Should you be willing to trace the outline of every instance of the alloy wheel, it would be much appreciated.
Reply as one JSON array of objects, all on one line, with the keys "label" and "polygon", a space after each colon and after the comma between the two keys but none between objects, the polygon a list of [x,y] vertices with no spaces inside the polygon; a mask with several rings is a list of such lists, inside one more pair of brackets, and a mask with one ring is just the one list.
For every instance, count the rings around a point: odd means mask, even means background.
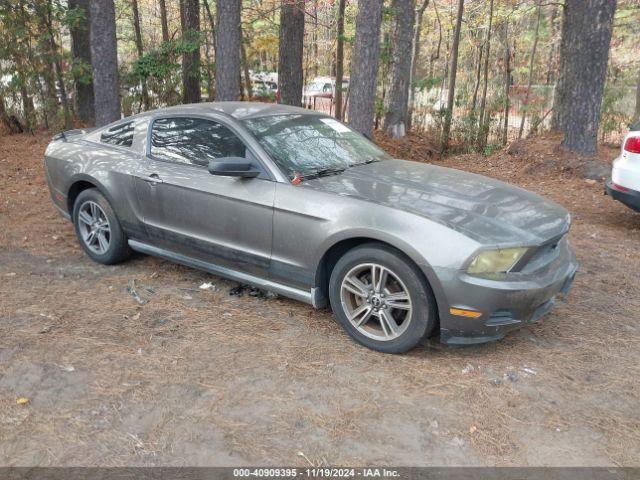
[{"label": "alloy wheel", "polygon": [[404,333],[410,324],[412,316],[412,304],[408,289],[396,273],[386,267],[372,262],[355,266],[345,275],[342,281],[340,293],[342,306],[349,321],[360,333],[375,340],[388,341],[395,339]]},{"label": "alloy wheel", "polygon": [[78,225],[81,237],[86,247],[96,254],[103,255],[108,251],[111,239],[111,231],[109,222],[105,213],[99,205],[93,201],[86,201],[80,206],[78,214]]}]

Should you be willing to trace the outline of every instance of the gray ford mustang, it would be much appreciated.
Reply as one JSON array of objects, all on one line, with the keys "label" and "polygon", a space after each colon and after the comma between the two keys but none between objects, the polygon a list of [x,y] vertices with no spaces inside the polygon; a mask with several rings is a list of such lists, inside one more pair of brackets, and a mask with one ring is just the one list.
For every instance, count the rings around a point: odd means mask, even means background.
[{"label": "gray ford mustang", "polygon": [[537,320],[551,308],[558,293],[568,293],[578,265],[567,239],[571,216],[562,207],[537,195],[493,179],[432,165],[393,159],[361,135],[332,118],[313,111],[273,104],[230,102],[178,106],[139,114],[92,131],[74,130],[57,135],[45,151],[45,167],[54,205],[73,222],[81,246],[94,261],[110,265],[125,260],[133,250],[164,258],[279,293],[320,308],[329,304],[343,327],[357,342],[389,354],[408,351],[425,337],[438,333],[447,344],[474,344],[498,339],[519,326]]}]

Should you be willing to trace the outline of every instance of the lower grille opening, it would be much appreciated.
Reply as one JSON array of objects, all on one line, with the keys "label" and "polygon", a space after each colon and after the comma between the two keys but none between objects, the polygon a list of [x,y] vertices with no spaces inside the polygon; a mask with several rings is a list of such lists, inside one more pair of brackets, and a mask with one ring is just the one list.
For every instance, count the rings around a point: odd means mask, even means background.
[{"label": "lower grille opening", "polygon": [[520,320],[516,319],[513,313],[509,310],[497,310],[491,314],[485,325],[490,326],[495,326],[508,325],[520,323]]}]

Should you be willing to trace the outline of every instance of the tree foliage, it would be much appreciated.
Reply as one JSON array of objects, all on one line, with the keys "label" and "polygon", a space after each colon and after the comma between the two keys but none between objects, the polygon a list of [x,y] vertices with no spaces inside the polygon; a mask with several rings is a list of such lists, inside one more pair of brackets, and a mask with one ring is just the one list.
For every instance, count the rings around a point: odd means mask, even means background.
[{"label": "tree foliage", "polygon": [[[438,138],[451,112],[450,147],[486,152],[518,136],[521,125],[523,137],[550,128],[558,112],[554,110],[554,93],[559,77],[562,33],[563,3],[534,0],[492,0],[469,0],[465,0],[458,52],[456,83],[451,111],[446,108],[456,19],[456,2],[440,0],[408,0],[415,12],[416,29],[403,30],[400,19],[399,0],[383,0],[379,35],[363,47],[357,45],[357,16],[360,8],[369,9],[370,0],[344,0],[343,30],[338,33],[339,0],[306,0],[302,68],[303,84],[318,76],[336,76],[338,43],[342,44],[341,61],[343,77],[357,80],[341,93],[346,109],[338,114],[359,125],[360,105],[353,106],[354,101],[367,105],[364,123],[381,129],[383,118],[391,119],[398,110],[412,129],[429,130]],[[93,84],[91,63],[72,52],[71,31],[86,20],[84,11],[68,0],[1,0],[0,5],[0,115],[4,120],[11,117],[25,129],[65,127],[65,102],[71,116],[82,123],[77,104],[79,86]],[[199,88],[204,97],[215,97],[217,64],[228,49],[217,49],[219,8],[216,0],[199,0],[199,28],[182,35],[180,0],[119,0],[115,0],[120,101],[126,114],[181,102],[184,58],[194,54],[199,56],[198,74],[203,80]],[[615,16],[599,126],[599,140],[616,141],[640,109],[640,62],[636,53],[640,31],[640,8],[637,0],[619,0]],[[279,43],[291,41],[285,36],[281,39],[281,4],[292,0],[237,0],[241,6],[240,22],[232,21],[224,30],[234,30],[240,52],[232,48],[232,66],[225,78],[232,83],[243,81],[237,96],[260,95],[260,90],[251,89],[253,73],[279,71]],[[399,82],[407,68],[398,68],[399,62],[413,57],[406,82]],[[358,83],[364,72],[365,83],[374,81],[361,99]],[[139,33],[135,31],[135,6],[138,10]],[[361,72],[363,60],[376,62]],[[404,105],[409,97],[406,114],[394,99]],[[148,91],[148,102],[144,102],[142,86]],[[393,118],[393,125],[402,125],[402,118]],[[362,55],[353,52],[362,47]]]}]

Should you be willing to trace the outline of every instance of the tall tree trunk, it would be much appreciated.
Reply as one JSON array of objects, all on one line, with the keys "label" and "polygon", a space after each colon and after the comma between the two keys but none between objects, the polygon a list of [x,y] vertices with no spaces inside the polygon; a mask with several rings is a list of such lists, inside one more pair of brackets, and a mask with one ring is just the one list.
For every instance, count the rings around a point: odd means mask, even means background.
[{"label": "tall tree trunk", "polygon": [[[47,24],[51,47],[52,55],[54,59],[54,65],[58,87],[59,88],[64,117],[65,127],[70,129],[72,126],[72,120],[71,111],[66,86],[64,80],[64,74],[61,59],[55,39],[55,34],[52,23],[51,12],[49,15]],[[51,3],[49,3],[49,8],[52,9]]]},{"label": "tall tree trunk", "polygon": [[65,128],[71,128],[72,123],[71,112],[69,106],[68,98],[59,54],[52,22],[53,6],[50,0],[43,3],[38,2],[34,3],[36,12],[40,20],[40,26],[45,31],[46,37],[46,41],[49,58],[52,63],[58,89],[63,109]]},{"label": "tall tree trunk", "polygon": [[[38,59],[41,64],[42,78],[44,86],[40,85],[41,91],[41,97],[43,105],[43,113],[45,128],[49,128],[49,119],[54,119],[57,114],[59,102],[56,87],[56,83],[54,71],[51,67],[51,57],[48,45],[40,45],[36,50],[38,53]],[[28,15],[23,10],[21,15]],[[26,23],[25,19],[21,18],[24,25]],[[29,63],[32,60],[28,58]]]},{"label": "tall tree trunk", "polygon": [[[132,4],[132,8],[133,24],[134,28],[136,49],[138,58],[140,58],[144,55],[144,51],[140,21],[140,17],[138,4],[138,0],[131,0]],[[145,78],[141,78],[140,81],[142,102],[145,110],[150,110],[150,99],[149,97]]]},{"label": "tall tree trunk", "polygon": [[[447,60],[443,62],[443,70],[440,82],[440,85],[438,97],[438,101],[442,102],[443,97],[447,83],[449,79],[450,55],[450,51],[451,31],[447,28],[445,43],[445,55]],[[442,28],[442,25],[439,26]]]},{"label": "tall tree trunk", "polygon": [[217,0],[217,5],[216,52],[216,67],[215,72],[216,86],[216,101],[233,101],[238,100],[240,93],[240,54],[241,32],[241,0]]},{"label": "tall tree trunk", "polygon": [[582,155],[591,156],[597,152],[597,138],[613,23],[617,0],[566,0],[564,8],[563,35],[561,54],[561,69],[559,78],[563,78],[556,105],[559,110],[559,125],[564,134],[563,147]]},{"label": "tall tree trunk", "polygon": [[30,96],[26,81],[24,77],[20,80],[20,92],[22,101],[23,109],[25,120],[24,122],[28,131],[31,133],[35,130],[36,124],[35,109],[32,97]]},{"label": "tall tree trunk", "polygon": [[213,45],[215,50],[216,36],[216,22],[213,17],[211,13],[211,8],[209,5],[209,0],[205,0],[202,2],[204,5],[204,9],[207,15],[207,20],[209,20],[209,28],[211,28],[211,37],[213,40]]},{"label": "tall tree trunk", "polygon": [[455,30],[451,52],[450,66],[449,70],[448,91],[447,107],[445,114],[440,150],[443,154],[448,145],[453,114],[453,110],[455,97],[455,88],[457,72],[458,54],[462,21],[464,9],[464,0],[458,0]]},{"label": "tall tree trunk", "polygon": [[377,77],[380,49],[380,29],[381,25],[383,0],[360,0],[356,20],[356,30],[354,46],[351,55],[350,95],[348,117],[349,124],[356,130],[372,139],[375,109]]},{"label": "tall tree trunk", "polygon": [[[135,35],[135,41],[138,58],[140,58],[144,55],[144,51],[142,37],[138,4],[138,0],[131,0],[133,19],[133,23]],[[140,81],[142,101],[145,110],[150,110],[150,99],[149,97],[145,78],[141,78]]]},{"label": "tall tree trunk", "polygon": [[502,139],[502,144],[506,145],[508,138],[509,119],[510,99],[511,71],[511,54],[509,46],[508,23],[508,19],[505,19],[504,28],[504,107]]},{"label": "tall tree trunk", "polygon": [[393,53],[390,90],[387,98],[384,125],[385,132],[394,138],[400,138],[406,136],[406,122],[408,110],[408,102],[410,86],[411,68],[411,56],[406,53],[412,51],[412,39],[414,32],[414,0],[393,0],[392,7],[395,12],[393,26]]},{"label": "tall tree trunk", "polygon": [[486,144],[488,135],[490,115],[487,115],[486,109],[486,105],[488,85],[488,78],[491,40],[491,35],[493,15],[494,0],[490,0],[488,21],[486,39],[485,55],[484,59],[483,90],[480,105],[479,119],[478,142],[478,146],[480,150],[483,150]]},{"label": "tall tree trunk", "polygon": [[518,135],[518,139],[522,138],[527,114],[529,107],[530,91],[532,87],[536,52],[539,38],[539,29],[542,11],[541,8],[541,1],[538,0],[537,15],[534,37],[534,42],[532,48],[530,62],[527,88],[523,104],[524,108],[522,109],[520,125]]},{"label": "tall tree trunk", "polygon": [[475,82],[474,91],[472,99],[472,105],[471,109],[474,114],[477,106],[477,98],[481,81],[482,69],[483,61],[482,63],[485,45],[483,44],[478,47],[478,60],[477,65]]},{"label": "tall tree trunk", "polygon": [[344,24],[345,16],[346,0],[339,0],[338,7],[337,30],[336,59],[336,78],[335,101],[335,117],[339,120],[343,120],[343,95],[342,88],[344,73]]},{"label": "tall tree trunk", "polygon": [[164,43],[168,42],[169,40],[168,21],[167,17],[166,0],[159,0],[160,14],[161,19],[162,39]]},{"label": "tall tree trunk", "polygon": [[569,35],[565,35],[565,31],[568,29],[567,25],[568,21],[566,13],[566,6],[563,6],[562,13],[562,21],[560,45],[560,54],[559,59],[558,74],[554,88],[553,103],[553,108],[551,124],[551,128],[555,130],[561,130],[564,124],[562,103],[564,99],[564,81],[562,74],[566,69],[565,64],[566,54],[565,52],[568,48]]},{"label": "tall tree trunk", "polygon": [[[207,87],[208,93],[208,101],[213,101],[215,94],[214,80],[215,74],[211,60],[211,57],[208,43],[205,53],[207,60],[206,66],[207,68],[207,79],[208,83]],[[215,21],[209,5],[209,0],[203,0],[205,15],[209,23],[211,37],[211,45],[213,45],[214,51],[214,58],[215,56]]]},{"label": "tall tree trunk", "polygon": [[[382,27],[388,27],[383,30],[381,49],[382,48],[380,56],[382,60],[380,70],[378,75],[380,79],[379,88],[381,91],[381,102],[383,106],[386,105],[386,101],[389,79],[391,63],[392,49],[390,37],[391,33],[391,29],[390,26],[382,24]],[[376,108],[374,120],[374,130],[378,129],[384,113],[384,108]]]},{"label": "tall tree trunk", "polygon": [[181,21],[182,39],[189,44],[190,48],[182,54],[182,60],[183,103],[197,103],[201,102],[200,72],[200,42],[199,33],[200,29],[199,0],[181,0]]},{"label": "tall tree trunk", "polygon": [[49,129],[49,119],[53,119],[57,113],[58,105],[59,104],[58,99],[55,80],[51,67],[48,53],[44,52],[42,57],[40,60],[44,66],[42,74],[44,84],[42,88],[41,96],[43,104],[43,112],[45,127]]},{"label": "tall tree trunk", "polygon": [[[212,57],[210,37],[206,33],[209,29],[205,26],[205,32],[202,36],[204,47],[204,56],[205,60],[204,71],[204,78],[203,80],[206,84],[208,101],[212,101],[213,97],[213,71],[210,60]],[[202,0],[200,16],[206,21],[208,18],[206,11],[208,4],[207,0]]]},{"label": "tall tree trunk", "polygon": [[241,58],[242,68],[244,76],[245,89],[247,93],[247,99],[250,101],[253,96],[249,65],[246,53],[246,50],[243,38],[241,38]]},{"label": "tall tree trunk", "polygon": [[313,40],[312,44],[313,58],[313,67],[314,77],[318,76],[319,65],[318,44],[318,4],[317,0],[313,1]]},{"label": "tall tree trunk", "polygon": [[204,0],[203,2],[206,14],[206,16],[208,20],[211,31],[212,38],[215,45],[215,30],[216,32],[215,20],[212,14],[208,0]]},{"label": "tall tree trunk", "polygon": [[119,94],[119,89],[116,35],[115,10],[113,0],[91,0],[90,11],[90,35],[93,76],[95,120],[96,126],[102,126],[121,118],[121,110]]},{"label": "tall tree trunk", "polygon": [[409,93],[407,119],[407,130],[411,129],[412,123],[412,116],[414,105],[416,75],[418,62],[420,51],[420,47],[422,23],[424,12],[428,6],[430,0],[422,0],[422,3],[415,13],[414,27],[412,43],[412,49],[409,82]]},{"label": "tall tree trunk", "polygon": [[546,85],[550,85],[554,78],[554,71],[556,67],[556,52],[557,48],[556,29],[556,21],[558,9],[557,5],[553,5],[549,21],[550,35],[550,40],[551,44],[549,49],[549,53],[547,63]]},{"label": "tall tree trunk", "polygon": [[82,9],[82,16],[70,27],[72,57],[73,59],[73,66],[72,70],[74,78],[75,98],[75,109],[77,117],[85,124],[93,124],[95,120],[94,105],[94,96],[91,65],[90,28],[90,0],[69,0],[69,9]]},{"label": "tall tree trunk", "polygon": [[442,44],[442,23],[441,23],[436,0],[433,0],[433,6],[436,17],[434,28],[436,23],[438,27],[438,42],[435,51],[431,53],[429,60],[429,67],[428,78],[431,79],[433,78],[433,71],[435,63],[440,57],[440,53]]},{"label": "tall tree trunk", "polygon": [[280,103],[297,106],[302,106],[303,74],[303,55],[305,10],[305,0],[283,0],[281,8],[279,44],[278,78],[280,93]]}]

